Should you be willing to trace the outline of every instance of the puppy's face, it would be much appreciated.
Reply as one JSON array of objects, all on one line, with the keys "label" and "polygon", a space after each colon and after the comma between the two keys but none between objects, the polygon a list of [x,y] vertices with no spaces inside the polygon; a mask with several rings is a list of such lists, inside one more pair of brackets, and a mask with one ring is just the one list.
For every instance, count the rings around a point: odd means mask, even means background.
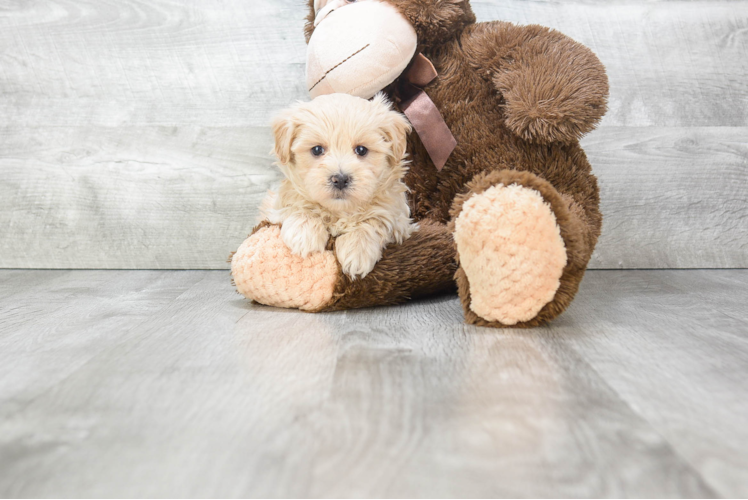
[{"label": "puppy's face", "polygon": [[280,115],[273,123],[275,142],[274,152],[278,158],[280,167],[295,189],[308,199],[335,213],[345,214],[368,204],[380,189],[385,189],[404,176],[405,170],[402,164],[410,125],[402,115],[391,110],[389,103],[380,94],[370,101],[344,94],[334,94],[320,97],[311,102],[299,104]]}]

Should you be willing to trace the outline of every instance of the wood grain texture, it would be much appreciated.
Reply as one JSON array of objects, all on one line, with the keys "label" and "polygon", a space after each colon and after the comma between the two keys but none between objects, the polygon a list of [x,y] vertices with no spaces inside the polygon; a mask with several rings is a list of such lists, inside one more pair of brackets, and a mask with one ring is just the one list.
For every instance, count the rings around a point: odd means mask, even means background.
[{"label": "wood grain texture", "polygon": [[601,190],[601,209],[604,215],[603,231],[590,263],[590,268],[679,268],[748,267],[748,127],[670,128],[642,127],[606,127],[583,139],[583,145],[598,177]]},{"label": "wood grain texture", "polygon": [[154,271],[1,271],[0,286],[25,276],[30,284],[0,299],[0,489],[2,497],[74,496],[163,497],[741,497],[748,494],[748,434],[745,429],[748,364],[748,316],[742,306],[748,289],[748,271],[590,271],[572,308],[549,327],[532,330],[493,330],[464,325],[457,297],[444,296],[396,307],[313,315],[249,304],[232,291],[225,271],[164,272]]},{"label": "wood grain texture", "polygon": [[[226,268],[226,254],[235,249],[255,222],[259,200],[280,178],[271,164],[269,117],[295,100],[304,98],[303,2],[296,0],[141,1],[137,0],[9,0],[0,6],[0,268]],[[591,266],[599,268],[746,267],[746,182],[748,114],[748,0],[557,2],[506,0],[472,0],[479,20],[499,19],[552,26],[593,48],[607,66],[611,81],[611,108],[600,129],[584,141],[603,188],[604,232]],[[707,179],[703,169],[711,169],[714,177]]]},{"label": "wood grain texture", "polygon": [[471,0],[480,20],[502,19],[522,24],[539,24],[555,28],[592,48],[606,66],[611,86],[610,109],[603,121],[602,126],[646,126],[683,127],[748,126],[748,48],[748,2],[741,0],[610,0],[606,1],[580,0],[567,2]]},{"label": "wood grain texture", "polygon": [[[225,268],[228,253],[236,249],[256,222],[256,209],[267,189],[280,179],[266,154],[267,131],[262,128],[235,130],[196,128],[80,128],[48,128],[29,145],[27,130],[7,130],[0,188],[0,221],[7,229],[0,238],[0,267],[111,268]],[[591,263],[591,268],[649,268],[748,267],[748,127],[690,128],[608,127],[591,134],[583,143],[600,180],[604,219],[603,234]],[[85,148],[70,150],[66,145],[85,142]],[[125,148],[132,154],[112,162]]]},{"label": "wood grain texture", "polygon": [[[258,207],[267,190],[280,176],[267,155],[268,134],[265,129],[251,128],[240,129],[165,127],[72,128],[57,127],[40,130],[30,143],[28,130],[8,131],[4,159],[0,159],[0,167],[5,175],[0,181],[0,223],[5,229],[0,238],[0,267],[104,268],[223,268],[230,252],[235,250],[254,226]],[[72,143],[80,146],[69,150]]]},{"label": "wood grain texture", "polygon": [[[265,126],[273,113],[295,99],[307,99],[304,83],[305,47],[302,34],[305,1],[297,0],[219,0],[214,2],[158,0],[143,2],[135,0],[13,0],[4,2],[0,19],[0,55],[3,98],[0,109],[8,125],[55,126],[189,125],[198,126]],[[603,3],[584,0],[557,2],[506,0],[472,0],[479,21],[500,19],[523,24],[540,24],[556,28],[592,48],[608,68],[612,88],[611,109],[603,124],[615,126],[748,126],[748,62],[744,56],[748,47],[748,3],[743,0],[652,1],[630,0]]]},{"label": "wood grain texture", "polygon": [[[661,436],[723,497],[744,497],[748,492],[748,428],[745,424],[748,413],[748,387],[746,383],[748,356],[748,272],[710,271],[661,271],[599,272],[590,274],[570,314],[551,326],[554,334],[578,353],[636,413],[653,425]],[[592,328],[596,331],[594,335],[579,334]]]},{"label": "wood grain texture", "polygon": [[[90,271],[67,272],[59,277],[49,276],[46,271],[26,276],[31,281],[25,286],[17,286],[11,302],[0,305],[0,328],[7,333],[0,340],[0,377],[3,381],[3,394],[11,398],[6,410],[24,402],[16,397],[20,392],[30,398],[44,392],[84,364],[100,349],[115,348],[118,336],[130,330],[141,321],[160,311],[186,289],[198,283],[205,276],[197,272],[116,272],[105,273]],[[34,283],[46,276],[44,287]],[[68,337],[72,330],[77,331],[78,339]]]}]

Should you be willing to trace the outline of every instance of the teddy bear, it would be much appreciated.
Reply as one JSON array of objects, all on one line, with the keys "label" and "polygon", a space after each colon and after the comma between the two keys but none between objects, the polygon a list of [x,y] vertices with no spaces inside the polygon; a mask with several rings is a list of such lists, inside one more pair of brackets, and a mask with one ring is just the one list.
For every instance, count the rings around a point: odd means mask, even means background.
[{"label": "teddy bear", "polygon": [[344,92],[366,98],[383,91],[415,125],[408,138],[409,170],[405,178],[411,213],[419,228],[405,242],[388,246],[371,273],[355,280],[340,271],[332,238],[326,250],[303,258],[290,252],[281,241],[279,226],[262,221],[231,258],[232,276],[238,291],[249,299],[267,305],[315,312],[398,304],[416,297],[457,291],[467,324],[492,327],[534,327],[561,315],[574,298],[600,234],[602,222],[597,181],[578,140],[594,129],[606,112],[609,86],[604,67],[591,50],[557,31],[536,25],[520,26],[501,21],[478,23],[468,0],[309,0],[305,34],[308,45],[307,82],[311,96]]}]

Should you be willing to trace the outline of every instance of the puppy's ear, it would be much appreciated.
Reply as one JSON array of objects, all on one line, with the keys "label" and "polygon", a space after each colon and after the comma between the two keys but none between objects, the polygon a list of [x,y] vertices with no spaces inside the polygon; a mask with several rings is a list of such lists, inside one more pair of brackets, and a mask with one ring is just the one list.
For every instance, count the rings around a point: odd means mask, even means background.
[{"label": "puppy's ear", "polygon": [[383,132],[392,152],[393,164],[399,163],[404,157],[407,146],[407,142],[408,136],[412,129],[411,125],[404,115],[391,109],[391,105],[387,102],[385,98],[380,98],[378,94],[374,99],[387,106],[388,110],[385,117],[383,128]]},{"label": "puppy's ear", "polygon": [[296,134],[299,123],[295,115],[295,110],[291,109],[283,112],[274,119],[272,123],[272,129],[274,137],[274,143],[273,152],[282,165],[287,165],[291,162],[292,156],[292,147]]},{"label": "puppy's ear", "polygon": [[384,113],[384,122],[382,127],[382,131],[386,141],[389,143],[394,164],[399,163],[403,158],[407,145],[407,139],[412,127],[406,117],[402,114],[393,110],[391,103],[382,91],[373,97],[371,101],[376,106]]}]

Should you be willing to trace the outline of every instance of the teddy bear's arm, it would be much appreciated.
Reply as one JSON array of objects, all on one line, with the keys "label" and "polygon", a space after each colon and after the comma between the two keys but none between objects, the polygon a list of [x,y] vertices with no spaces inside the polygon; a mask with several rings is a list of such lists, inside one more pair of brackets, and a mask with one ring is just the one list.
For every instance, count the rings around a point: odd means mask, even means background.
[{"label": "teddy bear's arm", "polygon": [[455,247],[452,231],[445,224],[422,219],[411,237],[401,243],[388,245],[373,270],[363,278],[351,279],[343,273],[334,253],[334,244],[327,250],[304,257],[292,254],[280,237],[280,226],[263,221],[231,257],[232,276],[238,292],[249,299],[266,305],[317,312],[397,304],[413,298],[456,289],[453,276],[457,270]]},{"label": "teddy bear's arm", "polygon": [[535,143],[572,142],[594,129],[606,112],[609,87],[605,68],[589,48],[554,30],[536,25],[518,26],[504,22],[493,22],[474,25],[464,33],[461,41],[472,58],[472,64],[491,80],[503,99],[506,125],[518,136]]},{"label": "teddy bear's arm", "polygon": [[398,304],[417,297],[455,290],[455,283],[453,278],[458,266],[455,261],[456,251],[452,232],[445,224],[425,219],[418,222],[418,227],[409,238],[399,244],[390,244],[384,249],[382,257],[371,272],[363,278],[353,280],[341,273],[335,287],[332,301],[319,310],[329,311]]}]

